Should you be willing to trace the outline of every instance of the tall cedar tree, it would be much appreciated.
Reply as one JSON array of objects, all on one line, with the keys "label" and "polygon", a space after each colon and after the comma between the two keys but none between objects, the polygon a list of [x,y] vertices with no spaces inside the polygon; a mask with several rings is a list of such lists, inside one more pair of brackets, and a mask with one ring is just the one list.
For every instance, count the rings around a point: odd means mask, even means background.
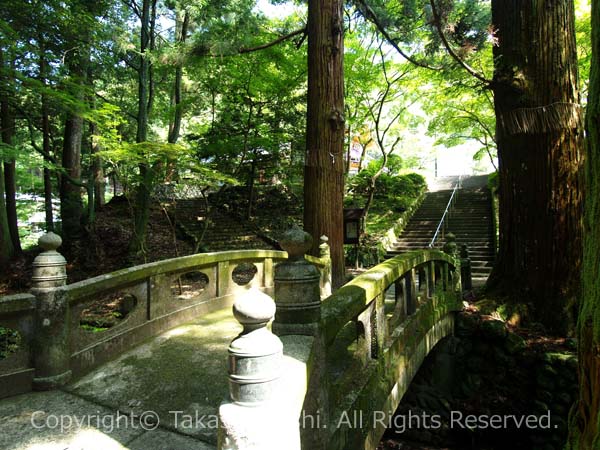
[{"label": "tall cedar tree", "polygon": [[585,211],[584,215],[582,293],[578,321],[578,346],[580,393],[570,421],[570,435],[567,449],[572,450],[600,449],[600,291],[599,286],[600,256],[600,0],[592,0],[592,59],[587,110],[587,120],[588,152],[585,165]]},{"label": "tall cedar tree", "polygon": [[[155,19],[155,12],[156,0],[144,0],[142,4],[140,39],[140,58],[138,72],[138,106],[136,143],[146,142],[148,137],[148,123],[151,106],[151,70],[148,52],[152,50],[151,43],[152,24]],[[135,202],[134,225],[134,234],[130,246],[130,252],[134,254],[144,254],[151,199],[151,189],[154,176],[153,168],[147,164],[143,163],[139,165],[140,177],[140,182],[137,189]]]},{"label": "tall cedar tree", "polygon": [[[60,177],[60,206],[62,222],[62,228],[64,241],[67,246],[81,237],[83,229],[81,223],[83,208],[80,184],[76,184],[81,181],[81,152],[84,124],[83,116],[76,110],[69,110],[66,115],[64,130],[62,161],[62,166],[68,176]],[[70,77],[74,87],[73,96],[80,105],[84,101],[83,88],[85,80],[87,58],[81,48],[70,52],[68,64]]]},{"label": "tall cedar tree", "polygon": [[309,0],[308,7],[308,93],[307,116],[307,151],[305,165],[304,192],[304,224],[306,231],[313,236],[313,247],[311,253],[317,254],[320,236],[324,235],[328,236],[331,248],[332,268],[332,282],[335,288],[344,284],[343,226],[344,140],[343,47],[343,0]]},{"label": "tall cedar tree", "polygon": [[492,86],[494,91],[500,180],[500,250],[489,285],[501,286],[517,300],[530,302],[538,319],[552,331],[565,332],[569,325],[565,311],[577,303],[581,264],[583,131],[582,109],[579,102],[577,54],[575,38],[573,0],[493,0],[492,5],[492,18],[497,40],[494,50],[495,72]]},{"label": "tall cedar tree", "polygon": [[[0,163],[0,267],[6,264],[14,255],[21,250],[17,227],[16,207],[15,196],[16,191],[15,180],[15,163],[14,156],[10,157],[4,156],[1,148],[0,151],[0,162],[4,161],[4,168]],[[0,88],[0,119],[1,137],[2,143],[9,147],[13,145],[13,137],[15,129],[15,122],[9,102],[9,83],[7,77],[3,77],[3,82]],[[4,65],[4,52],[0,48],[0,68],[6,73],[11,73]]]},{"label": "tall cedar tree", "polygon": [[[10,100],[12,86],[14,83],[12,79],[14,71],[14,58],[10,58],[6,61],[4,50],[0,49],[0,67],[4,74],[0,78],[2,82],[0,89],[0,120],[2,132],[2,142],[9,146],[13,146],[13,138],[16,130],[15,125],[16,125],[13,107]],[[12,244],[16,254],[22,252],[18,228],[18,222],[16,200],[16,159],[14,154],[7,158],[5,154],[3,169],[4,173],[5,192],[6,200],[6,211]],[[10,51],[6,53],[10,56]]]}]

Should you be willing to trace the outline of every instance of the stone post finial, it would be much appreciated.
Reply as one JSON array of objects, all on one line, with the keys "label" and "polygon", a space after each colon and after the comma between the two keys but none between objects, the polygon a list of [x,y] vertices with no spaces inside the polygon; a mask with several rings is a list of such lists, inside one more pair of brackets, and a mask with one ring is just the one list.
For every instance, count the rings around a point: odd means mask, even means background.
[{"label": "stone post finial", "polygon": [[457,252],[457,248],[456,237],[453,233],[449,232],[446,236],[445,239],[445,243],[443,247],[443,251],[448,254],[455,257]]},{"label": "stone post finial", "polygon": [[39,238],[38,244],[43,250],[48,251],[54,251],[58,249],[62,244],[62,238],[58,235],[52,232],[48,232]]},{"label": "stone post finial", "polygon": [[275,314],[275,304],[271,297],[257,289],[252,289],[247,284],[246,291],[233,305],[233,315],[244,328],[244,333],[248,333],[256,329],[265,327]]},{"label": "stone post finial", "polygon": [[273,392],[280,375],[283,353],[283,345],[279,338],[273,334],[266,326],[275,314],[275,305],[273,299],[256,288],[248,287],[246,291],[233,305],[233,314],[245,329],[231,343],[228,350],[229,354],[229,375],[230,397],[234,403],[242,405],[256,405],[273,399]]},{"label": "stone post finial", "polygon": [[283,234],[279,242],[282,249],[288,253],[288,259],[291,261],[296,261],[304,259],[304,255],[311,249],[313,239],[311,235],[303,230],[297,225],[293,225],[290,229]]}]

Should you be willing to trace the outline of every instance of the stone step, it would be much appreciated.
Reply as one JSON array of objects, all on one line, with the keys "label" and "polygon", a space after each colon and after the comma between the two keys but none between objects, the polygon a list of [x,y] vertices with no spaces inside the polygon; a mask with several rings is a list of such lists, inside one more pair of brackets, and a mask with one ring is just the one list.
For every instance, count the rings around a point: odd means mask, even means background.
[{"label": "stone step", "polygon": [[493,266],[493,261],[489,261],[481,260],[471,259],[471,267],[476,268],[474,267],[481,268],[492,268]]},{"label": "stone step", "polygon": [[[450,230],[443,233],[438,233],[438,237],[441,239],[442,238],[449,233],[454,234],[457,239],[471,239],[474,237],[479,237],[487,239],[485,240],[492,238],[492,233],[488,230],[462,230],[458,231]],[[408,238],[414,238],[433,237],[436,231],[435,229],[426,229],[424,230],[411,230],[401,234],[399,237]]]},{"label": "stone step", "polygon": [[[495,258],[495,249],[493,248],[490,198],[488,189],[462,189],[457,192],[456,200],[451,212],[446,221],[446,233],[451,232],[456,235],[458,245],[466,244],[469,251],[473,276],[482,284],[491,271]],[[429,244],[435,233],[446,208],[452,191],[448,190],[442,193],[429,193],[419,209],[415,213],[387,256],[393,256],[403,252],[429,248]],[[434,248],[439,250],[443,244],[444,240],[440,235]]]},{"label": "stone step", "polygon": [[[460,245],[462,244],[466,244],[468,249],[472,248],[475,249],[481,247],[492,248],[488,240],[463,240],[457,239],[457,243]],[[395,245],[417,245],[426,244],[428,245],[431,241],[431,239],[425,239],[421,238],[417,239],[409,239],[403,238],[396,241]],[[440,243],[440,246],[443,246],[443,243]]]}]

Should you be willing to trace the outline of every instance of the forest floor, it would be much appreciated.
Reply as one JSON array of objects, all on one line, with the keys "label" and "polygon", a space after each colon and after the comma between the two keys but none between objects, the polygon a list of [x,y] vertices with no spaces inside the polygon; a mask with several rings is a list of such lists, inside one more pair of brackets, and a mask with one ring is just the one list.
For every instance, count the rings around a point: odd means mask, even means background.
[{"label": "forest floor", "polygon": [[[122,197],[116,197],[98,210],[94,227],[86,230],[86,235],[69,245],[65,242],[59,251],[67,260],[68,283],[71,283],[134,265],[187,255],[193,253],[193,243],[179,235],[173,227],[163,206],[157,204],[151,208],[148,228],[146,257],[131,259],[127,251],[132,235],[132,216],[129,203]],[[25,252],[13,262],[5,273],[0,274],[0,296],[29,291],[31,283],[33,258],[39,254],[39,249],[33,249]]]}]

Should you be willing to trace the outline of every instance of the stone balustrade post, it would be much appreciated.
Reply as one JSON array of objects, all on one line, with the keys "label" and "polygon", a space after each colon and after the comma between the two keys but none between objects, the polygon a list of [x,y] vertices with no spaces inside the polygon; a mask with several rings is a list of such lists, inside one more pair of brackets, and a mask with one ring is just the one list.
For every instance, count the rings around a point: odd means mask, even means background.
[{"label": "stone balustrade post", "polygon": [[312,247],[312,237],[307,233],[295,225],[283,235],[279,245],[288,253],[288,260],[275,265],[275,299],[277,307],[273,324],[273,332],[279,335],[313,335],[317,334],[321,313],[321,306],[320,285],[321,275],[316,267],[305,259],[304,255]]},{"label": "stone balustrade post", "polygon": [[445,239],[445,243],[443,247],[443,251],[449,255],[454,259],[455,270],[454,270],[452,278],[449,282],[455,292],[462,293],[461,271],[460,256],[458,252],[458,247],[456,241],[456,236],[452,233],[448,233]]},{"label": "stone balustrade post", "polygon": [[405,275],[406,297],[406,307],[407,315],[411,315],[415,313],[417,308],[418,301],[417,299],[418,295],[417,284],[417,271],[414,267]]},{"label": "stone balustrade post", "polygon": [[33,381],[33,387],[37,390],[51,390],[65,385],[71,379],[70,360],[70,313],[68,299],[62,287],[66,285],[66,259],[56,251],[62,243],[61,237],[51,232],[46,234],[39,239],[39,245],[44,251],[34,259],[31,294],[36,297],[36,307],[34,349],[34,359],[35,375]]},{"label": "stone balustrade post", "polygon": [[320,253],[320,259],[325,262],[325,266],[322,270],[321,277],[321,283],[320,287],[321,291],[321,298],[323,299],[331,295],[332,291],[332,277],[331,260],[330,247],[328,243],[328,237],[324,235],[320,239],[321,243],[319,247]]},{"label": "stone balustrade post", "polygon": [[275,386],[280,375],[283,351],[283,345],[280,339],[267,328],[267,324],[271,321],[275,313],[275,304],[271,297],[256,288],[247,287],[247,291],[233,304],[233,315],[243,327],[243,331],[231,343],[229,347],[229,375],[230,397],[233,402],[242,405],[252,405],[270,400]]},{"label": "stone balustrade post", "polygon": [[[222,404],[219,409],[218,450],[240,450],[277,448],[286,434],[291,436],[293,431],[288,424],[277,422],[283,420],[276,404],[283,361],[283,343],[267,327],[268,322],[272,319],[275,313],[275,303],[268,295],[255,288],[248,287],[246,292],[233,304],[233,315],[243,325],[243,330],[231,343],[228,350],[229,358],[229,383],[230,399]],[[294,421],[295,431],[298,435],[297,421]]]},{"label": "stone balustrade post", "polygon": [[468,291],[472,289],[472,272],[471,261],[468,250],[467,245],[463,244],[460,251],[461,273],[462,289]]}]

